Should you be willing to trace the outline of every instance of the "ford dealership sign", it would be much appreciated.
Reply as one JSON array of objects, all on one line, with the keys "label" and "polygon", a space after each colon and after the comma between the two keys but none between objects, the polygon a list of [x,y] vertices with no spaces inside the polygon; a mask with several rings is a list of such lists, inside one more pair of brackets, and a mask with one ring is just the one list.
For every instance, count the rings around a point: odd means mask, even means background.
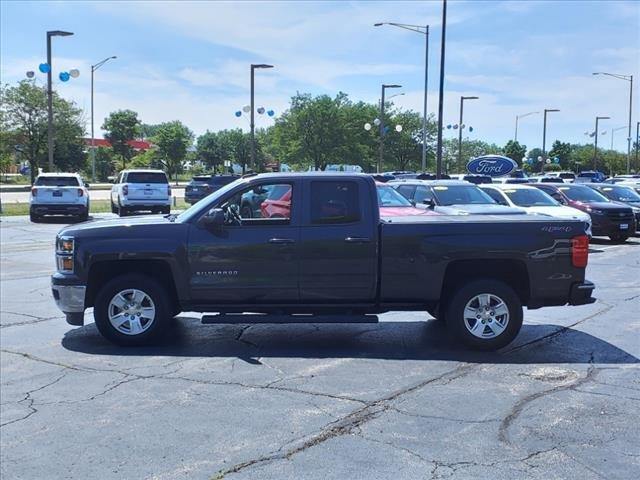
[{"label": "ford dealership sign", "polygon": [[517,163],[511,159],[507,157],[496,155],[485,155],[471,160],[467,165],[467,170],[472,174],[476,174],[487,175],[493,177],[498,177],[507,175],[517,168]]}]

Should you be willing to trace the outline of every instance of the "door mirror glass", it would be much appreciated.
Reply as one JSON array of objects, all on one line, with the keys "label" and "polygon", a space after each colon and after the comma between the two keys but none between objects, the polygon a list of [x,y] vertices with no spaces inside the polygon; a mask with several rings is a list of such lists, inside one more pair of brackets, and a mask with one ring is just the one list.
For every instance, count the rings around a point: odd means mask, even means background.
[{"label": "door mirror glass", "polygon": [[429,206],[427,207],[432,209],[435,207],[435,203],[433,199],[431,198],[427,198],[422,201],[423,204]]}]

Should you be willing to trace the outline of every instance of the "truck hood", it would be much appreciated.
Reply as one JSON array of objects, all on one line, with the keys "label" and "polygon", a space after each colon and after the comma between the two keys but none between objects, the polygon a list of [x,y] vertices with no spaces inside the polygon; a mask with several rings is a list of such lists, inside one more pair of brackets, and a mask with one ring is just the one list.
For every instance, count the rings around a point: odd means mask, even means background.
[{"label": "truck hood", "polygon": [[59,235],[72,235],[110,229],[129,229],[133,227],[142,226],[172,224],[166,217],[158,215],[145,215],[141,216],[88,221],[66,227],[59,232]]},{"label": "truck hood", "polygon": [[523,207],[528,213],[532,213],[562,218],[576,219],[584,221],[590,221],[590,216],[586,213],[580,210],[571,207],[563,206],[533,206],[531,207]]},{"label": "truck hood", "polygon": [[455,205],[441,206],[436,206],[435,211],[439,213],[448,214],[467,214],[498,215],[521,214],[525,214],[526,212],[520,208],[510,207],[500,205],[486,204],[453,204]]},{"label": "truck hood", "polygon": [[381,218],[382,217],[413,216],[416,215],[439,215],[431,210],[430,210],[413,207],[380,207],[379,209]]}]

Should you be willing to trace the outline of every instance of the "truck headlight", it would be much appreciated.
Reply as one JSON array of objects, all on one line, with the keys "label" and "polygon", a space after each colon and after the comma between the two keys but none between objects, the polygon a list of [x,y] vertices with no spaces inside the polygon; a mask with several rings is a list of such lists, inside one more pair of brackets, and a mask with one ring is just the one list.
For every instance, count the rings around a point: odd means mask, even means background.
[{"label": "truck headlight", "polygon": [[57,237],[56,242],[56,267],[59,272],[68,273],[72,273],[74,270],[74,253],[75,243],[73,237]]}]

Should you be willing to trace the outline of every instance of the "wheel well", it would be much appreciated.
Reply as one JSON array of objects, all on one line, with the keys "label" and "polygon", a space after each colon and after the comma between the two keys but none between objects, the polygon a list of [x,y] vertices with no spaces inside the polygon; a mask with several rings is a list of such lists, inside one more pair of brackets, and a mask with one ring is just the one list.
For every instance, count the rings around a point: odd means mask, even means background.
[{"label": "wheel well", "polygon": [[165,261],[159,260],[122,260],[120,261],[108,261],[98,262],[92,265],[88,274],[88,282],[85,303],[87,307],[94,305],[95,299],[101,287],[113,278],[120,275],[128,273],[134,273],[147,275],[159,281],[162,285],[166,287],[168,293],[175,308],[179,310],[179,301],[172,272],[169,265]]},{"label": "wheel well", "polygon": [[523,304],[527,304],[530,294],[529,276],[524,262],[516,260],[483,260],[462,260],[451,262],[446,269],[440,298],[441,302],[453,293],[457,287],[469,281],[481,278],[490,278],[502,281],[513,288]]}]

